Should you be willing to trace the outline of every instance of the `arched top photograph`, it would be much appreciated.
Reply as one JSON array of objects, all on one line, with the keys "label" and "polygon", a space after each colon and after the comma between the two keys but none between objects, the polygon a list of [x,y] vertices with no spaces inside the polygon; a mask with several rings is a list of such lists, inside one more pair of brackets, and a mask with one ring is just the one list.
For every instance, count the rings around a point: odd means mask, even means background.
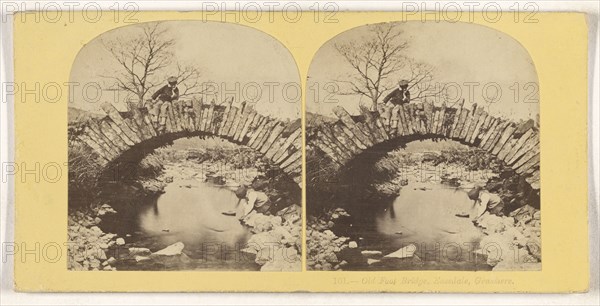
[{"label": "arched top photograph", "polygon": [[[83,46],[73,64],[70,77],[71,86],[68,112],[69,176],[69,238],[81,248],[69,251],[69,270],[153,270],[299,271],[301,259],[301,179],[302,163],[301,94],[299,72],[292,54],[281,42],[259,30],[235,24],[195,21],[161,21],[137,24],[114,29],[95,38]],[[270,258],[262,253],[264,235],[285,235],[286,239],[273,242]],[[220,250],[212,251],[213,246],[231,251],[227,256],[220,256]],[[84,251],[99,244],[100,248],[91,255]]]},{"label": "arched top photograph", "polygon": [[[309,68],[306,91],[306,137],[308,241],[307,269],[376,271],[399,270],[541,270],[540,209],[539,83],[535,66],[527,50],[516,40],[506,34],[488,27],[464,23],[410,21],[369,24],[345,31],[328,40],[315,54]],[[497,241],[500,251],[506,254],[514,250],[513,240],[525,260],[517,262],[488,252],[486,245]],[[448,247],[452,247],[452,252],[437,252]],[[475,249],[463,248],[467,242]]]}]

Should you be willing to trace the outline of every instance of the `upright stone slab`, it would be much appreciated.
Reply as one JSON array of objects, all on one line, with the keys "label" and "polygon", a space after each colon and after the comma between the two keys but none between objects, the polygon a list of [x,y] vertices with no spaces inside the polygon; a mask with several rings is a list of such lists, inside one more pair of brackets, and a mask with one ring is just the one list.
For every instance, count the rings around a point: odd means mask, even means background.
[{"label": "upright stone slab", "polygon": [[497,126],[496,127],[484,145],[483,143],[482,149],[487,150],[485,151],[490,151],[499,139],[501,135],[504,130],[510,123],[510,122],[502,120],[497,124]]},{"label": "upright stone slab", "polygon": [[539,152],[532,157],[532,158],[515,168],[515,171],[519,174],[521,174],[527,171],[528,169],[536,164],[539,164],[540,160],[540,157]]},{"label": "upright stone slab", "polygon": [[273,128],[278,124],[278,120],[270,120],[265,127],[258,136],[256,140],[251,146],[253,148],[257,149],[261,147],[268,138]]},{"label": "upright stone slab", "polygon": [[364,150],[361,150],[351,138],[346,134],[338,123],[331,125],[331,128],[333,132],[333,133],[345,146],[349,148],[353,155],[359,154]]},{"label": "upright stone slab", "polygon": [[507,145],[499,152],[497,157],[502,160],[504,160],[508,157],[510,153],[516,153],[517,150],[524,145],[525,141],[533,134],[533,129],[530,129],[527,131],[517,139],[518,138],[513,138],[511,142]]},{"label": "upright stone slab", "polygon": [[259,123],[258,127],[256,129],[253,133],[248,142],[247,145],[252,147],[262,134],[263,135],[264,135],[264,131],[267,127],[270,122],[270,118],[266,117],[263,117]]},{"label": "upright stone slab", "polygon": [[240,124],[241,128],[235,133],[234,138],[236,141],[241,142],[242,139],[243,141],[243,137],[247,132],[250,125],[254,119],[256,115],[256,111],[251,111],[245,118],[244,122]]},{"label": "upright stone slab", "polygon": [[107,151],[111,153],[111,158],[114,158],[120,155],[121,152],[118,149],[116,145],[111,142],[109,138],[104,135],[101,131],[99,126],[94,120],[90,120],[87,126],[89,129],[90,134],[94,137],[97,142],[104,147]]},{"label": "upright stone slab", "polygon": [[404,107],[401,104],[398,109],[399,121],[398,126],[402,128],[402,135],[405,136],[412,134],[409,128],[407,120],[408,120]]},{"label": "upright stone slab", "polygon": [[328,156],[331,160],[339,165],[343,165],[343,164],[339,159],[339,157],[335,153],[332,148],[331,148],[323,141],[319,138],[317,133],[317,137],[310,142],[313,144],[319,149],[323,152],[324,152],[326,156]]},{"label": "upright stone slab", "polygon": [[302,128],[298,128],[286,138],[286,140],[281,147],[277,150],[273,156],[273,160],[277,163],[280,159],[281,158],[286,155],[286,151],[287,152],[293,148],[294,148],[294,143],[298,142],[299,140],[301,141]]},{"label": "upright stone slab", "polygon": [[354,156],[352,156],[350,147],[345,144],[344,143],[339,136],[338,138],[329,127],[328,125],[323,125],[321,128],[321,132],[326,136],[331,143],[340,149],[342,153],[346,158],[350,159]]},{"label": "upright stone slab", "polygon": [[500,151],[512,136],[513,132],[517,129],[516,128],[514,124],[510,124],[504,131],[501,136],[499,140],[493,148],[492,147],[491,153],[496,156],[497,156]]},{"label": "upright stone slab", "polygon": [[246,139],[249,140],[251,136],[252,136],[254,132],[258,127],[263,117],[263,116],[257,113],[256,113],[253,119],[250,123],[247,130],[242,134],[242,140]]},{"label": "upright stone slab", "polygon": [[530,161],[534,156],[539,155],[539,146],[535,146],[535,147],[528,151],[513,163],[512,162],[511,166],[515,170],[521,167],[526,163]]},{"label": "upright stone slab", "polygon": [[300,151],[295,151],[294,153],[288,156],[280,163],[280,167],[286,167],[298,160],[301,159],[302,155],[302,152]]},{"label": "upright stone slab", "polygon": [[347,126],[340,121],[339,121],[334,124],[337,126],[354,142],[357,147],[363,150],[367,149],[367,145],[359,140]]},{"label": "upright stone slab", "polygon": [[333,111],[336,116],[346,125],[359,140],[369,146],[373,146],[373,142],[359,129],[346,110],[339,106],[336,106]]},{"label": "upright stone slab", "polygon": [[425,111],[425,116],[427,119],[426,126],[425,124],[426,129],[426,133],[431,134],[433,129],[433,125],[434,117],[433,119],[434,112],[434,108],[432,103],[428,101],[427,101],[423,103],[424,113]]},{"label": "upright stone slab", "polygon": [[506,163],[510,165],[512,165],[520,158],[528,152],[530,152],[537,148],[539,144],[539,135],[538,133],[534,131],[530,137],[525,142],[521,147],[517,149],[515,153],[511,156],[511,154],[508,155],[505,159]]},{"label": "upright stone slab", "polygon": [[467,135],[467,137],[466,141],[472,144],[474,144],[488,117],[488,115],[483,108],[480,108],[480,113],[472,131]]},{"label": "upright stone slab", "polygon": [[237,107],[231,106],[229,111],[227,115],[227,118],[220,132],[220,135],[225,136],[227,136],[239,111]]},{"label": "upright stone slab", "polygon": [[474,144],[478,143],[477,142],[482,140],[483,136],[487,131],[491,123],[492,118],[493,119],[490,115],[486,113],[482,124],[477,130],[477,127],[472,140],[473,145]]},{"label": "upright stone slab", "polygon": [[108,122],[110,120],[101,120],[99,123],[99,128],[105,136],[109,138],[113,144],[115,144],[121,152],[129,149],[130,148],[124,141],[112,128]]},{"label": "upright stone slab", "polygon": [[81,134],[77,136],[82,142],[90,148],[91,148],[94,153],[100,157],[100,160],[98,161],[100,166],[104,166],[110,161],[109,157],[105,154],[104,149],[97,143],[90,138],[88,134],[84,132],[84,133]]},{"label": "upright stone slab", "polygon": [[439,119],[438,124],[436,128],[436,134],[440,136],[443,136],[444,120],[445,120],[446,112],[447,109],[445,104],[443,104],[440,109]]},{"label": "upright stone slab", "polygon": [[109,103],[104,103],[101,107],[105,112],[119,127],[123,132],[128,137],[136,143],[142,142],[141,140],[135,132],[128,126],[119,113],[113,105]]},{"label": "upright stone slab", "polygon": [[125,135],[125,134],[117,124],[109,118],[106,118],[105,122],[106,121],[117,135],[130,147],[136,144],[135,142]]}]

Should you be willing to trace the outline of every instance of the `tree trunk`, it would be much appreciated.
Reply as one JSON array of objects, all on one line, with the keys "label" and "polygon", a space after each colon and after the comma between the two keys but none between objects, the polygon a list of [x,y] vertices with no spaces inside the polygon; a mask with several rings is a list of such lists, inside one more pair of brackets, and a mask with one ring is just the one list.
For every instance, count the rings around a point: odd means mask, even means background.
[{"label": "tree trunk", "polygon": [[372,98],[372,106],[370,110],[371,111],[375,111],[379,110],[377,108],[377,100],[376,98]]}]

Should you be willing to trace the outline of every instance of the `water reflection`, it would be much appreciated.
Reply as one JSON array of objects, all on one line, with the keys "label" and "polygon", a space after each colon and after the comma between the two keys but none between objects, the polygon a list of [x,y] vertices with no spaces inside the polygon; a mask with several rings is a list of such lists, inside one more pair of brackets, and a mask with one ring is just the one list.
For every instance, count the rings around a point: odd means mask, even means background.
[{"label": "water reflection", "polygon": [[389,207],[378,212],[375,216],[376,231],[384,237],[390,249],[399,248],[412,243],[418,246],[424,246],[416,253],[422,257],[427,257],[428,249],[443,248],[449,245],[455,245],[466,246],[479,241],[483,234],[468,218],[458,218],[455,214],[464,211],[473,205],[464,190],[451,187],[442,184],[430,183],[413,183],[403,187],[399,195]]},{"label": "water reflection", "polygon": [[158,198],[155,204],[141,211],[139,215],[139,228],[145,234],[160,237],[160,241],[167,245],[179,241],[191,247],[197,246],[204,242],[219,242],[231,247],[239,243],[243,243],[247,237],[248,232],[235,217],[225,216],[221,212],[234,209],[238,199],[231,190],[214,186],[194,180],[180,180],[176,183],[170,184],[165,188],[165,193]]}]

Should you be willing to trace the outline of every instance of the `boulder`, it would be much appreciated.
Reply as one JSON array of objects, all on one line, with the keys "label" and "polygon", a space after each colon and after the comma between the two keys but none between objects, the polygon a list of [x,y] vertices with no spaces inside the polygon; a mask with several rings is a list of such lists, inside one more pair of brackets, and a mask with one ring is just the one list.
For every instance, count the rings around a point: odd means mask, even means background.
[{"label": "boulder", "polygon": [[116,240],[116,244],[120,246],[125,245],[125,240],[122,238],[117,238]]},{"label": "boulder", "polygon": [[388,254],[383,257],[387,258],[404,258],[413,257],[414,254],[417,249],[417,247],[413,244],[411,244],[398,250],[392,253]]},{"label": "boulder", "polygon": [[106,262],[107,264],[112,266],[113,265],[116,263],[116,259],[114,257],[110,257],[110,258],[106,260]]},{"label": "boulder", "polygon": [[280,248],[274,249],[270,248],[266,248],[262,250],[257,254],[256,261],[258,264],[262,265],[261,271],[299,271],[301,267],[301,262],[300,257],[296,249],[292,247],[287,248]]},{"label": "boulder", "polygon": [[248,253],[255,254],[259,252],[264,248],[272,248],[280,244],[280,237],[278,237],[269,232],[261,232],[251,236],[246,245],[246,247],[243,251]]},{"label": "boulder", "polygon": [[369,258],[368,260],[367,258],[367,264],[370,265],[381,261],[382,260],[373,259]]},{"label": "boulder", "polygon": [[144,256],[148,256],[152,254],[152,252],[147,248],[141,248],[133,247],[128,249],[130,255],[133,256],[137,255]]},{"label": "boulder", "polygon": [[354,241],[350,241],[348,245],[349,248],[354,249],[358,247],[358,244]]},{"label": "boulder", "polygon": [[184,248],[184,244],[181,242],[177,242],[163,249],[151,254],[153,256],[171,256],[178,255],[182,254],[182,252]]},{"label": "boulder", "polygon": [[361,251],[362,256],[371,257],[381,256],[382,254],[382,252],[380,251],[365,250]]},{"label": "boulder", "polygon": [[150,257],[144,256],[138,256],[140,255],[134,257],[134,258],[136,262],[141,262],[150,260]]}]

